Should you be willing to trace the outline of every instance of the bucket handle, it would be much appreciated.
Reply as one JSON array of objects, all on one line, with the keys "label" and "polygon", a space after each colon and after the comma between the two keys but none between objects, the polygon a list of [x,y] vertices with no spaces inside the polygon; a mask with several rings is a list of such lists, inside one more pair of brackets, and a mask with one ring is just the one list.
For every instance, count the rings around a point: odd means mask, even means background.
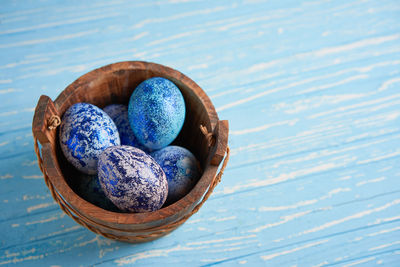
[{"label": "bucket handle", "polygon": [[46,143],[53,143],[56,138],[55,138],[56,131],[52,131],[57,128],[56,127],[60,125],[61,121],[57,110],[52,100],[46,95],[42,95],[39,100],[35,110],[35,112],[32,124],[32,130],[34,138],[39,140],[39,142],[43,145]]}]

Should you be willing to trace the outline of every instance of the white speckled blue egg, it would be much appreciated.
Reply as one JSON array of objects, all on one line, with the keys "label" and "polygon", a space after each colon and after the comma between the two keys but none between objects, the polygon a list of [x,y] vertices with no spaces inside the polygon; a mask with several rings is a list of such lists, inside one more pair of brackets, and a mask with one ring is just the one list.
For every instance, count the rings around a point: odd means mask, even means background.
[{"label": "white speckled blue egg", "polygon": [[141,145],[135,136],[130,125],[128,117],[128,106],[121,104],[113,104],[106,106],[103,110],[109,115],[116,125],[118,130],[121,142],[121,145],[127,145],[139,148],[147,153],[150,152],[145,146]]},{"label": "white speckled blue egg", "polygon": [[73,105],[64,113],[60,127],[59,135],[60,145],[64,155],[69,162],[80,171],[81,171],[87,174],[96,174],[98,158],[102,151],[108,147],[113,146],[120,145],[120,140],[117,128],[113,121],[103,110],[91,104],[85,103],[78,103]]},{"label": "white speckled blue egg", "polygon": [[193,154],[188,150],[182,147],[176,146],[168,146],[160,150],[153,152],[150,154],[162,168],[166,175],[168,183],[168,198],[166,202],[169,204],[178,200],[187,194],[197,182],[200,176],[199,163]]},{"label": "white speckled blue egg", "polygon": [[160,149],[170,144],[178,135],[183,125],[185,118],[185,112],[186,112],[184,99],[179,89],[174,83],[167,79],[159,77],[155,77],[146,80],[137,86],[130,98],[128,109],[128,116],[133,131],[139,142],[148,148],[152,150]]},{"label": "white speckled blue egg", "polygon": [[105,195],[103,190],[101,186],[97,175],[89,175],[82,173],[80,174],[76,182],[75,190],[77,194],[87,201],[103,209],[111,211],[118,212],[119,210]]},{"label": "white speckled blue egg", "polygon": [[139,212],[148,212],[160,209],[166,200],[168,192],[168,184],[164,172],[155,160],[140,149],[129,146],[114,146],[106,149],[100,156],[98,164],[98,174],[100,183],[107,197],[120,209],[124,211]]}]

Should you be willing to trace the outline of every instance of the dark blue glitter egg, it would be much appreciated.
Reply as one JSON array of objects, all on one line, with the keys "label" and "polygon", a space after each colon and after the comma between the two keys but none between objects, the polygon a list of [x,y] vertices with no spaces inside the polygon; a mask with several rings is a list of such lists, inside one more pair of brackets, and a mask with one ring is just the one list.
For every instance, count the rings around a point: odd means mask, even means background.
[{"label": "dark blue glitter egg", "polygon": [[153,152],[150,154],[162,168],[166,175],[168,183],[168,196],[167,203],[169,204],[175,202],[187,194],[197,182],[200,176],[199,163],[193,154],[188,150],[182,147],[176,146],[168,146],[160,150]]},{"label": "dark blue glitter egg", "polygon": [[167,79],[159,77],[155,77],[147,80],[138,85],[132,94],[129,102],[128,113],[130,124],[135,135],[140,143],[152,150],[160,149],[170,144],[178,135],[183,125],[185,117],[185,103],[182,94],[177,86],[172,82]]},{"label": "dark blue glitter egg", "polygon": [[140,144],[133,132],[129,122],[128,115],[128,106],[121,104],[113,104],[106,106],[103,110],[109,115],[116,125],[118,130],[121,142],[121,145],[127,145],[139,148],[147,153],[150,152],[147,148]]},{"label": "dark blue glitter egg", "polygon": [[106,113],[94,105],[86,103],[78,103],[73,105],[64,113],[60,127],[59,135],[60,145],[63,152],[68,161],[79,170],[87,174],[97,174],[97,162],[99,156],[103,150],[110,146],[120,145],[120,140],[116,125]]},{"label": "dark blue glitter egg", "polygon": [[77,178],[75,189],[77,194],[87,201],[103,209],[111,211],[118,212],[119,210],[105,195],[103,190],[99,182],[97,175],[89,175],[81,173]]},{"label": "dark blue glitter egg", "polygon": [[100,183],[107,197],[120,209],[124,211],[139,212],[146,212],[158,210],[164,203],[167,197],[168,191],[168,184],[164,172],[155,160],[140,149],[129,146],[114,146],[106,149],[100,156],[98,164],[98,174]]}]

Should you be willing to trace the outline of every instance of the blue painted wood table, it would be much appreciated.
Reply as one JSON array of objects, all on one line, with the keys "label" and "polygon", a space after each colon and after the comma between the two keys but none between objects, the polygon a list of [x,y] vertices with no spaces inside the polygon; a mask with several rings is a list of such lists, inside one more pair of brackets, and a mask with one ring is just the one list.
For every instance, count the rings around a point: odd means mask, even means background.
[{"label": "blue painted wood table", "polygon": [[[127,266],[131,265],[194,266],[210,265],[327,266],[400,266],[400,1],[314,1],[179,1],[45,1],[2,1],[0,11],[0,265],[55,266]],[[80,226],[62,212],[51,197],[36,162],[31,131],[33,112],[40,95],[45,94],[54,99],[67,85],[86,72],[106,64],[126,60],[142,60],[156,62],[178,69],[196,81],[211,98],[221,118],[230,121],[231,159],[222,181],[201,210],[170,235],[149,243],[135,245],[112,241],[99,236]]]}]

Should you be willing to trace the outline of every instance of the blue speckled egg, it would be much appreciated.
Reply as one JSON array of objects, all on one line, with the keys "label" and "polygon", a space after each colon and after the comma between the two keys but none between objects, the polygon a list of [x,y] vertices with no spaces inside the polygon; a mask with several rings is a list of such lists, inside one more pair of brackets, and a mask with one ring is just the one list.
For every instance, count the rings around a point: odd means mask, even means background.
[{"label": "blue speckled egg", "polygon": [[139,212],[145,212],[154,211],[162,207],[167,197],[168,191],[168,184],[164,172],[155,160],[140,149],[129,146],[114,146],[106,149],[100,156],[98,164],[98,174],[100,183],[107,197],[120,209],[124,211]]},{"label": "blue speckled egg", "polygon": [[150,154],[162,168],[166,175],[168,183],[168,198],[166,202],[169,204],[178,200],[187,194],[197,182],[200,176],[199,163],[193,154],[188,150],[182,147],[176,146],[168,146],[160,150],[153,152]]},{"label": "blue speckled egg", "polygon": [[151,152],[147,148],[140,144],[133,132],[129,122],[128,115],[128,106],[121,104],[113,104],[106,106],[103,110],[109,115],[116,125],[118,130],[121,142],[121,145],[127,145],[136,147],[146,152],[146,153]]},{"label": "blue speckled egg", "polygon": [[81,173],[78,178],[76,182],[75,190],[77,194],[87,201],[103,209],[111,211],[118,212],[119,210],[105,195],[103,190],[99,182],[97,175],[89,175]]},{"label": "blue speckled egg", "polygon": [[167,79],[159,77],[155,77],[147,80],[138,85],[132,94],[129,102],[128,111],[129,120],[133,131],[139,142],[148,148],[152,150],[160,149],[170,144],[178,135],[183,125],[185,117],[185,103],[182,94],[176,85]]},{"label": "blue speckled egg", "polygon": [[117,128],[111,118],[103,111],[94,105],[86,103],[78,103],[73,105],[64,113],[60,127],[59,138],[62,151],[69,162],[79,170],[87,174],[97,174],[97,162],[99,156],[103,150],[110,146],[120,145],[120,140]]}]

